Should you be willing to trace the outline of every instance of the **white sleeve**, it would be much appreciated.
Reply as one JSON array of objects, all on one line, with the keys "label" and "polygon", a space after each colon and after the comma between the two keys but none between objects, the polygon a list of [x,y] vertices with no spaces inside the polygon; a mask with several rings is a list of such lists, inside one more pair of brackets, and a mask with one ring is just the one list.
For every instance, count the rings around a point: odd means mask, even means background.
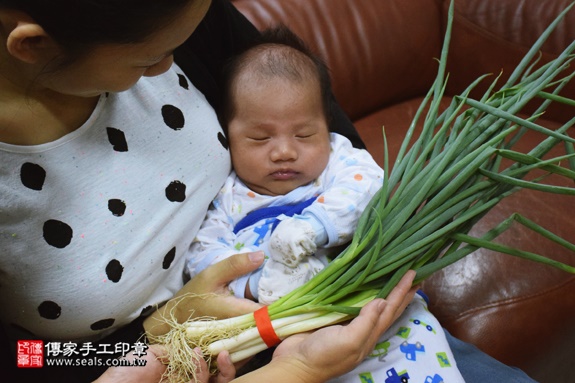
[{"label": "white sleeve", "polygon": [[309,215],[319,222],[325,228],[327,236],[327,243],[324,247],[329,247],[343,244],[351,240],[361,214],[371,199],[382,186],[383,182],[383,171],[367,151],[354,148],[349,140],[332,132],[332,151],[329,164],[319,180],[323,183],[323,192],[319,195],[316,201],[302,212],[303,215]]},{"label": "white sleeve", "polygon": [[[223,260],[235,254],[254,251],[257,249],[244,246],[238,242],[236,234],[234,232],[234,222],[231,215],[232,207],[232,187],[227,181],[214,200],[199,231],[193,241],[186,255],[186,269],[190,277],[192,278],[207,267]],[[245,286],[248,281],[249,275],[244,278],[238,279],[239,283],[235,283],[233,287],[234,294],[239,297],[244,297]]]}]

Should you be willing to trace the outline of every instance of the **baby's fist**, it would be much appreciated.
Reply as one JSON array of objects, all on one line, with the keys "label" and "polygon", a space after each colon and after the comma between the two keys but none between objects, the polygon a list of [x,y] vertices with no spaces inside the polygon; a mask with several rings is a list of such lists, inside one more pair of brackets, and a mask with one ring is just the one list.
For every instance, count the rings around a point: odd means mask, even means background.
[{"label": "baby's fist", "polygon": [[289,217],[280,222],[271,236],[269,246],[270,256],[273,260],[290,267],[295,267],[303,259],[315,253],[317,247],[315,241],[316,234],[311,224],[303,219]]}]

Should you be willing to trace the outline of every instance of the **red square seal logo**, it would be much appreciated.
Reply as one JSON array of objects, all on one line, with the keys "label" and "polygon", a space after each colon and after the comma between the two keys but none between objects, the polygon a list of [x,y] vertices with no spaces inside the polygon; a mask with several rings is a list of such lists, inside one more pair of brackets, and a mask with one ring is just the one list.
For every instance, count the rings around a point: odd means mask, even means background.
[{"label": "red square seal logo", "polygon": [[41,340],[17,340],[17,367],[22,368],[38,368],[43,367],[44,361],[44,342]]}]

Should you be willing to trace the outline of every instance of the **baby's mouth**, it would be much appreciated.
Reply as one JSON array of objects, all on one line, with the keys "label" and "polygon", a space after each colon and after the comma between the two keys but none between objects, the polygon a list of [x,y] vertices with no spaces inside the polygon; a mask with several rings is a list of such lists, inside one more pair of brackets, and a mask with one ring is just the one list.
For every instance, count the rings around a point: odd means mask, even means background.
[{"label": "baby's mouth", "polygon": [[272,177],[279,180],[286,180],[291,179],[296,177],[299,173],[293,170],[287,169],[285,170],[279,170],[272,173],[271,174]]}]

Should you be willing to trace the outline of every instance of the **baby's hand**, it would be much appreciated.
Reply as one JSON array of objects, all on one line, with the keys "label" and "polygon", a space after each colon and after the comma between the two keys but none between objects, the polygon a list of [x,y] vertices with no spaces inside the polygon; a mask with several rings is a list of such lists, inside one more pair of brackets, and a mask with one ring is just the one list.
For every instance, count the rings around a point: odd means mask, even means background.
[{"label": "baby's hand", "polygon": [[317,247],[315,241],[316,234],[311,224],[305,220],[291,217],[280,222],[270,237],[269,249],[270,253],[270,258],[292,268],[297,266],[303,259],[315,253]]},{"label": "baby's hand", "polygon": [[296,288],[304,284],[325,267],[322,261],[314,257],[309,257],[293,267],[287,266],[279,262],[269,259],[264,265],[261,277],[258,284],[258,300],[260,304],[268,305],[279,299]]}]

